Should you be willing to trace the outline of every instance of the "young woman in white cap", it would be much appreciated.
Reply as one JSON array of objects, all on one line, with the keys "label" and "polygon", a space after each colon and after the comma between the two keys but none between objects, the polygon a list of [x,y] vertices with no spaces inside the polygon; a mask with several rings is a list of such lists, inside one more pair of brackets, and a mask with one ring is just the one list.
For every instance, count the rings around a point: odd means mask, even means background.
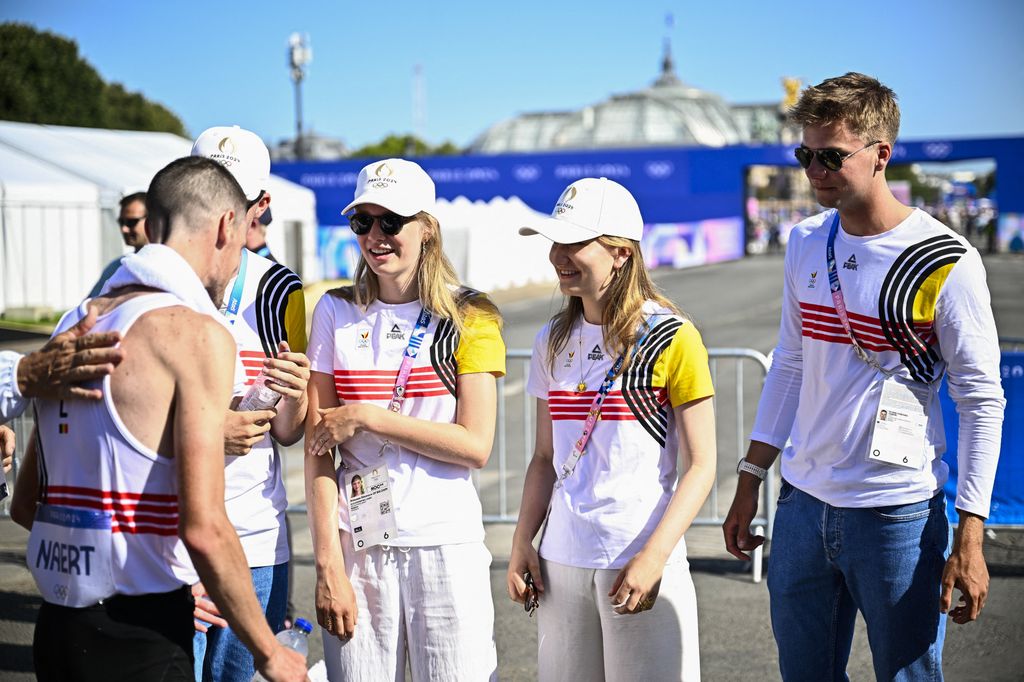
[{"label": "young woman in white cap", "polygon": [[[407,657],[415,680],[489,680],[497,675],[489,581],[490,555],[485,547],[480,505],[470,473],[485,464],[491,451],[496,417],[496,378],[505,372],[505,353],[498,312],[486,297],[458,285],[454,270],[442,251],[440,226],[431,213],[435,201],[433,181],[417,164],[397,158],[366,165],[357,179],[355,200],[345,208],[362,253],[352,286],[328,292],[315,308],[308,352],[312,365],[306,441],[306,487],[317,574],[315,605],[324,640],[328,677],[333,680],[404,679]],[[355,477],[360,476],[363,495],[350,496]],[[339,444],[339,467],[331,452]]]},{"label": "young woman in white cap", "polygon": [[[567,303],[536,336],[527,390],[538,399],[535,453],[527,472],[507,576],[510,598],[538,607],[538,671],[540,680],[698,680],[700,675],[695,596],[682,537],[710,491],[715,475],[715,430],[707,352],[695,327],[656,289],[646,269],[640,247],[643,223],[637,203],[625,188],[611,180],[586,178],[567,187],[549,219],[520,230],[520,234],[542,234],[553,241],[549,256]],[[538,554],[532,542],[547,518]]]}]

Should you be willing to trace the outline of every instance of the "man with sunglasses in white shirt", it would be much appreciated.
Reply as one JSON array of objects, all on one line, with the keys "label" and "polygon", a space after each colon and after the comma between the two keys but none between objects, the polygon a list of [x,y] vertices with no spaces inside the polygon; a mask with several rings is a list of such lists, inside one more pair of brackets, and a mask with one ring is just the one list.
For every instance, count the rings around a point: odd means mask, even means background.
[{"label": "man with sunglasses in white shirt", "polygon": [[[844,680],[856,613],[863,614],[877,679],[941,680],[941,654],[947,614],[958,625],[975,620],[985,603],[989,579],[982,551],[983,523],[988,514],[1000,444],[1004,399],[999,376],[1000,354],[982,260],[970,244],[927,214],[899,203],[884,179],[899,128],[899,111],[893,91],[867,75],[849,73],[807,89],[789,114],[803,129],[802,143],[795,153],[824,211],[794,227],[787,246],[780,335],[764,387],[747,455],[739,464],[736,495],[723,528],[728,551],[741,559],[763,541],[748,531],[757,509],[760,482],[781,452],[782,485],[774,524],[768,580],[772,619],[783,680]],[[957,509],[959,525],[951,546],[943,488],[950,472],[942,457],[946,447],[938,387],[944,375],[959,413]]]}]

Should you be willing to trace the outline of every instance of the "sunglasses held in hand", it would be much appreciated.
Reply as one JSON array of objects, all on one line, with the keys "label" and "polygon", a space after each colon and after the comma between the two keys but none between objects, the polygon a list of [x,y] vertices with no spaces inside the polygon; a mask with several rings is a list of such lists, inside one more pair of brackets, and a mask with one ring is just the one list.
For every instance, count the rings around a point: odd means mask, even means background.
[{"label": "sunglasses held in hand", "polygon": [[524,572],[523,577],[526,587],[526,592],[524,600],[524,609],[531,618],[539,605],[539,599],[537,590],[534,581],[530,572]]},{"label": "sunglasses held in hand", "polygon": [[841,170],[844,161],[863,150],[881,143],[881,139],[870,143],[852,152],[846,153],[836,149],[812,149],[802,145],[794,149],[794,155],[803,169],[809,168],[814,157],[816,157],[821,165],[829,171],[837,172]]},{"label": "sunglasses held in hand", "polygon": [[385,234],[391,236],[395,236],[403,229],[404,225],[413,220],[415,216],[409,217],[405,217],[392,213],[386,213],[380,216],[374,216],[367,213],[358,212],[349,217],[350,227],[355,234],[361,236],[368,234],[372,228],[373,224],[375,220],[379,223],[381,231]]}]

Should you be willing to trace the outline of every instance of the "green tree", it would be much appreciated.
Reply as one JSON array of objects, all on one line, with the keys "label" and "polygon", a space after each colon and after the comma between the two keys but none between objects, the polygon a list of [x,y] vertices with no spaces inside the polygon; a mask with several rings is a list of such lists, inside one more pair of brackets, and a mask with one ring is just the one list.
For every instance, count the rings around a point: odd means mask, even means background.
[{"label": "green tree", "polygon": [[358,158],[362,157],[371,158],[431,156],[452,155],[462,154],[462,150],[450,141],[446,141],[440,145],[434,146],[411,134],[402,135],[390,134],[381,141],[361,147],[351,153],[350,157]]},{"label": "green tree", "polygon": [[79,55],[77,44],[72,40],[19,23],[1,23],[0,28],[0,120],[48,124],[170,132],[185,136],[185,129],[180,119],[163,106],[149,101],[139,93],[128,92],[119,84],[107,84],[94,68]]}]

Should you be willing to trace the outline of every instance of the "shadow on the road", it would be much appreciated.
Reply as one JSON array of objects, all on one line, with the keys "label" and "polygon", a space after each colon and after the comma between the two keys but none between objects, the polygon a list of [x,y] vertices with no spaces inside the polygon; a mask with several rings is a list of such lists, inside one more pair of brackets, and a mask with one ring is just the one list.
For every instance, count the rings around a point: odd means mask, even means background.
[{"label": "shadow on the road", "polygon": [[[35,624],[42,600],[37,596],[4,591],[0,591],[0,613],[3,620],[20,623]],[[5,673],[34,673],[34,668],[31,645],[0,642],[0,678],[6,677]]]},{"label": "shadow on the road", "polygon": [[[43,601],[38,595],[28,595],[14,592],[0,591],[0,616],[3,620],[34,624],[37,619],[39,609]],[[1,656],[0,660],[8,660]]]},{"label": "shadow on the road", "polygon": [[34,668],[32,656],[32,649],[31,645],[17,645],[5,643],[0,643],[0,673],[0,677],[5,677],[4,673],[34,673]]}]

